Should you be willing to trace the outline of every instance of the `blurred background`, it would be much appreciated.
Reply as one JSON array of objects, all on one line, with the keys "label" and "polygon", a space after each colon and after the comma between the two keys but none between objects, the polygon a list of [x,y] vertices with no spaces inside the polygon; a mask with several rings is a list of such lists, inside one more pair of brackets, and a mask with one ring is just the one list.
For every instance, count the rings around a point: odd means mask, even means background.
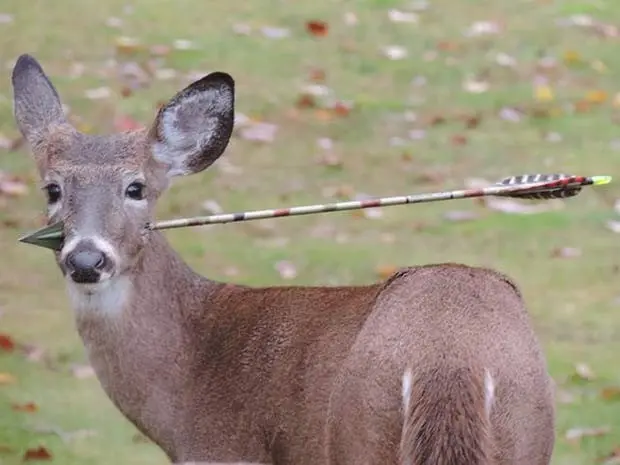
[{"label": "blurred background", "polygon": [[[33,163],[12,119],[10,72],[18,55],[27,52],[38,58],[58,89],[74,124],[85,133],[104,133],[150,125],[158,106],[193,80],[215,69],[232,73],[237,85],[237,122],[234,137],[223,157],[207,172],[175,182],[158,207],[158,219],[459,188],[494,182],[506,176],[538,172],[620,176],[620,3],[612,0],[333,0],[329,1],[69,0],[1,0],[0,13],[0,464],[16,464],[26,460],[49,460],[65,464],[165,464],[164,455],[136,432],[104,395],[92,373],[75,330],[61,276],[49,251],[16,243],[18,236],[43,224],[44,204]],[[386,277],[400,266],[447,261],[492,266],[512,276],[522,288],[557,384],[557,441],[553,464],[620,463],[620,305],[618,241],[620,237],[620,180],[604,188],[587,188],[575,199],[546,203],[491,199],[465,200],[168,231],[166,235],[193,268],[212,278],[253,285],[369,283]]]}]

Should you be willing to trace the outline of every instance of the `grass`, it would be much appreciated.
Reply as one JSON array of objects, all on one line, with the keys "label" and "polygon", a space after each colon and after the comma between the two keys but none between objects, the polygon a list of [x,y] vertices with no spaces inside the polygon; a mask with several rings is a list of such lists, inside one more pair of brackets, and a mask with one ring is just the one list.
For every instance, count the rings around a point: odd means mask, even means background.
[{"label": "grass", "polygon": [[[388,19],[388,8],[404,8],[412,2],[381,0],[211,2],[155,0],[59,0],[55,2],[3,0],[0,12],[13,15],[14,22],[0,25],[0,135],[17,136],[11,113],[10,67],[20,53],[30,52],[40,59],[85,131],[111,132],[113,118],[124,114],[148,125],[156,105],[187,83],[187,79],[159,80],[123,99],[117,82],[104,75],[105,63],[115,56],[115,40],[122,35],[139,38],[144,44],[171,44],[178,39],[192,40],[197,50],[171,52],[160,66],[183,73],[221,69],[236,77],[238,112],[279,125],[275,142],[263,145],[236,137],[223,157],[243,172],[236,175],[219,162],[206,174],[177,181],[159,205],[158,218],[203,214],[202,201],[213,198],[227,211],[320,202],[329,187],[381,196],[462,187],[468,177],[498,178],[528,172],[564,172],[619,175],[620,153],[614,146],[618,131],[618,112],[612,99],[620,89],[617,41],[576,27],[558,27],[557,19],[582,13],[611,24],[620,23],[620,3],[610,1],[511,0],[481,1],[435,0],[420,16],[419,25],[394,23]],[[342,213],[172,231],[166,235],[192,266],[210,277],[257,285],[282,283],[274,264],[283,259],[294,263],[299,274],[290,283],[317,284],[365,283],[379,279],[382,269],[411,264],[450,261],[493,266],[513,276],[522,287],[560,391],[554,464],[589,464],[611,452],[620,442],[620,404],[610,388],[619,384],[620,319],[617,305],[618,237],[605,227],[620,188],[616,183],[604,189],[588,189],[557,211],[532,215],[511,215],[485,209],[474,202],[463,201],[384,209],[380,220]],[[37,191],[35,167],[24,149],[0,155],[0,170],[17,174],[32,187],[26,196],[0,199],[0,332],[45,350],[47,363],[26,360],[19,352],[0,354],[0,373],[13,375],[15,382],[0,384],[0,464],[19,464],[26,448],[45,446],[60,464],[126,463],[131,465],[165,463],[163,455],[154,446],[134,440],[135,431],[108,400],[94,379],[71,376],[70,366],[86,362],[53,257],[41,249],[16,244],[17,236],[39,225],[44,200]],[[295,101],[312,68],[325,69],[328,85],[340,99],[356,103],[346,118],[296,108]],[[549,73],[554,102],[536,102],[532,86],[541,54],[558,58],[558,65]],[[504,27],[498,35],[464,38],[463,33],[474,21],[496,21]],[[511,106],[552,110],[513,122],[498,117],[499,108]],[[341,168],[318,163],[320,137],[332,138]],[[484,71],[491,85],[487,92],[476,94],[463,90],[462,80]],[[565,435],[570,428],[610,426],[609,433],[568,442]],[[326,38],[310,37],[303,26],[310,19],[326,20],[330,27]],[[443,215],[452,210],[474,210],[481,218],[471,222],[448,222]],[[410,51],[407,59],[393,61],[381,56],[380,48],[400,44]],[[265,26],[289,28],[291,36],[280,39],[265,38],[258,28]],[[85,90],[109,85],[113,96],[102,100],[87,99]],[[594,380],[575,380],[575,363],[584,363],[595,372]],[[576,246],[582,253],[578,258],[553,258],[554,249]],[[457,116],[481,113],[480,125],[468,130]],[[498,65],[494,58],[500,51],[517,59],[514,69]],[[47,427],[66,432],[93,431],[94,435],[75,435],[70,439],[45,433]],[[40,410],[30,414],[13,410],[10,405],[35,402]],[[566,106],[583,98],[590,102],[581,113],[566,112]],[[255,28],[249,36],[234,34],[233,25],[243,23]],[[72,78],[69,71],[76,62],[84,64],[83,76]],[[407,140],[411,129],[425,129],[423,140]],[[356,13],[358,24],[348,27],[342,18],[348,12]],[[110,16],[123,19],[120,29],[105,25]],[[448,118],[444,124],[426,124],[437,116]],[[465,136],[467,144],[455,145],[454,135]],[[567,52],[578,59],[567,64],[561,59]],[[403,115],[413,111],[419,119],[411,123]]]}]

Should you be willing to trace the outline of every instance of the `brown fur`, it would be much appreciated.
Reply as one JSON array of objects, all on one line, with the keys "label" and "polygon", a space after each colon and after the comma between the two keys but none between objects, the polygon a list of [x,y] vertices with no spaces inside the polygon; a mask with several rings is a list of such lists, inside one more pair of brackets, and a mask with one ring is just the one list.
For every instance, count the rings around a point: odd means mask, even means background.
[{"label": "brown fur", "polygon": [[[488,269],[449,264],[406,268],[380,284],[344,287],[249,287],[216,282],[195,274],[171,248],[161,233],[144,230],[171,172],[182,175],[203,170],[219,156],[232,130],[232,81],[223,75],[209,76],[188,87],[161,110],[151,130],[112,136],[87,136],[68,129],[56,130],[48,115],[58,115],[59,100],[37,63],[28,57],[17,62],[13,78],[17,123],[31,144],[43,180],[51,177],[61,183],[67,198],[49,221],[64,220],[68,238],[87,224],[114,246],[119,258],[113,282],[127,279],[127,300],[114,300],[123,288],[94,305],[83,296],[73,300],[78,329],[96,373],[107,394],[126,418],[164,450],[172,461],[255,462],[279,464],[548,465],[554,442],[554,413],[552,389],[543,356],[518,289],[506,276]],[[129,206],[123,196],[123,186],[137,175],[144,178],[149,189],[146,209]],[[485,407],[484,374],[486,369],[497,386],[490,414]],[[403,376],[410,369],[413,376],[408,397],[402,398]],[[207,136],[191,132],[206,127]],[[65,265],[58,253],[59,266],[65,272]]]}]

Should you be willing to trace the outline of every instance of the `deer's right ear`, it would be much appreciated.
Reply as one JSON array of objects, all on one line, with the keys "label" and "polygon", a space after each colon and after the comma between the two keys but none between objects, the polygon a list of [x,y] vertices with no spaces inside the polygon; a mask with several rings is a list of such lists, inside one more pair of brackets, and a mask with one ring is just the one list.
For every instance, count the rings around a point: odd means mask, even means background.
[{"label": "deer's right ear", "polygon": [[66,120],[58,94],[54,87],[48,79],[39,63],[31,55],[23,54],[18,59],[14,67],[12,75],[12,83],[14,95],[14,114],[16,122],[22,134],[32,146],[36,146],[46,138],[53,126],[64,124]]},{"label": "deer's right ear", "polygon": [[168,166],[168,176],[186,175],[199,172],[205,169],[218,159],[227,146],[232,133],[234,122],[234,80],[230,75],[220,72],[214,72],[193,83],[179,93],[160,109],[150,133],[150,146],[154,159]]}]

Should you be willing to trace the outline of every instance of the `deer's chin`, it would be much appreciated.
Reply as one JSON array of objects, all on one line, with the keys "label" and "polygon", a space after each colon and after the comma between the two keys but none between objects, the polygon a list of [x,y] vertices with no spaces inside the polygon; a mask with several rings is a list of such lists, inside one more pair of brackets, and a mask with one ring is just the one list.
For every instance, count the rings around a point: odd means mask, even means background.
[{"label": "deer's chin", "polygon": [[70,275],[66,275],[67,283],[73,289],[86,294],[94,294],[105,291],[107,289],[111,286],[114,280],[114,274],[107,272],[101,272],[97,281],[95,282],[80,282],[72,279]]}]

